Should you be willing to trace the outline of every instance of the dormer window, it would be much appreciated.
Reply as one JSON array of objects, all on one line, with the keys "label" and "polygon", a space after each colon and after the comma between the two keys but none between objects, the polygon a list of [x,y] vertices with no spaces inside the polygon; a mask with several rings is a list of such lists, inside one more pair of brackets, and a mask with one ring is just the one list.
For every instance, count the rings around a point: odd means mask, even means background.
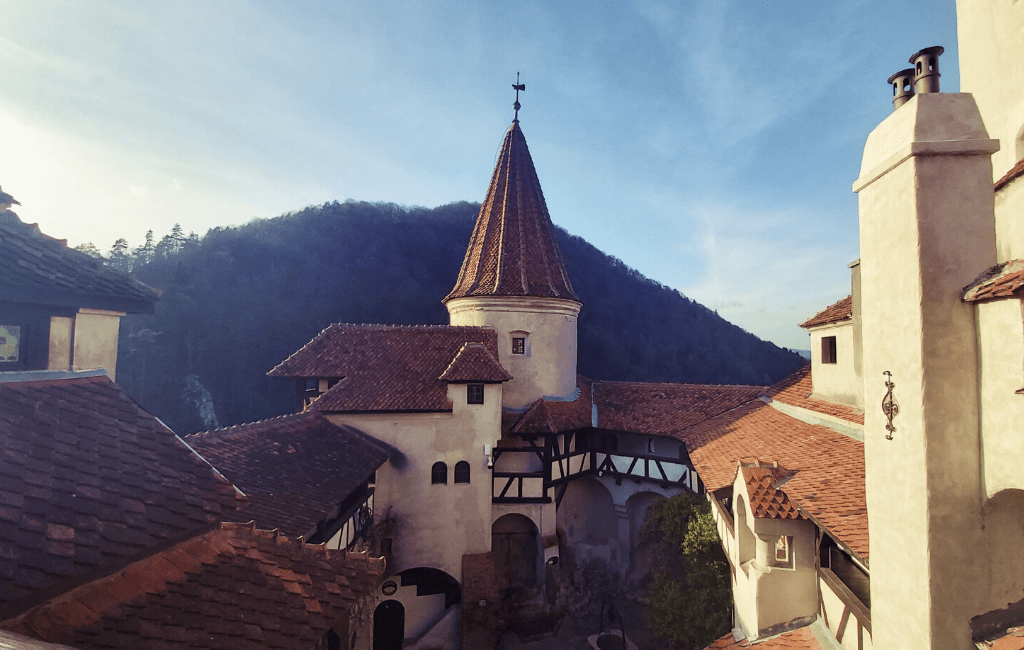
[{"label": "dormer window", "polygon": [[471,383],[472,384],[467,384],[467,404],[484,404],[484,385]]},{"label": "dormer window", "polygon": [[821,338],[821,363],[826,364],[837,364],[837,345],[836,336],[826,336]]}]

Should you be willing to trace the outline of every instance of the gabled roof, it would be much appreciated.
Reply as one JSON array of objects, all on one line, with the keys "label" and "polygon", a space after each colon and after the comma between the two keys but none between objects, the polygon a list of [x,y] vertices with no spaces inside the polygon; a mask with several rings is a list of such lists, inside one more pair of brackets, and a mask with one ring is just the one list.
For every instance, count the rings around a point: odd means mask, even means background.
[{"label": "gabled roof", "polygon": [[12,617],[41,598],[48,598],[104,571],[112,570],[151,552],[152,547],[179,542],[234,516],[238,498],[235,488],[154,417],[142,410],[105,374],[64,379],[10,382],[0,381],[0,549],[0,576],[4,576],[0,597],[0,618]]},{"label": "gabled roof", "polygon": [[486,197],[481,207],[456,284],[444,301],[471,296],[537,296],[579,301],[573,290],[554,236],[554,230],[537,175],[524,135],[516,120],[506,132]]},{"label": "gabled roof", "polygon": [[497,335],[493,329],[480,327],[367,325],[335,324],[328,327],[310,342],[268,373],[272,377],[292,377],[341,378],[339,382],[318,399],[311,408],[324,412],[397,411],[450,411],[452,406],[447,396],[448,384],[440,378],[465,343],[481,343],[496,359],[497,355]]},{"label": "gabled roof", "polygon": [[753,457],[776,462],[796,474],[784,484],[784,492],[803,514],[825,528],[866,565],[869,553],[863,443],[823,426],[809,424],[787,415],[760,400],[755,400],[700,423],[675,436],[685,443],[697,472],[710,492],[733,484],[738,461]]},{"label": "gabled roof", "polygon": [[246,495],[245,516],[254,518],[258,526],[277,529],[292,538],[306,535],[346,497],[356,491],[389,457],[392,451],[389,447],[352,427],[334,425],[318,412],[305,412],[188,436],[185,440]]},{"label": "gabled roof", "polygon": [[511,380],[512,376],[502,367],[495,356],[482,343],[465,343],[452,361],[439,378],[443,381],[451,383],[479,382],[488,383],[499,383]]},{"label": "gabled roof", "polygon": [[962,298],[963,302],[976,302],[994,299],[1012,297],[1024,286],[1024,260],[1010,260],[991,267],[982,273],[969,285],[964,290]]},{"label": "gabled roof", "polygon": [[800,328],[811,328],[824,325],[837,323],[848,320],[852,320],[852,295],[846,297],[831,305],[806,321],[800,324]]},{"label": "gabled roof", "polygon": [[797,473],[785,469],[776,462],[770,463],[756,459],[752,461],[740,461],[736,471],[742,475],[750,507],[754,517],[777,519],[803,519],[796,507],[780,487]]},{"label": "gabled roof", "polygon": [[105,266],[102,261],[67,247],[66,242],[43,235],[35,224],[23,224],[15,213],[3,210],[0,214],[0,276],[5,280],[0,285],[0,301],[22,302],[80,308],[82,307],[139,313],[153,313],[159,292],[118,271]]},{"label": "gabled roof", "polygon": [[252,525],[222,524],[218,528],[145,558],[112,575],[94,581],[39,606],[16,619],[4,621],[1,625],[20,634],[83,648],[181,647],[225,650],[246,647],[295,650],[313,648],[330,627],[347,619],[354,606],[370,593],[384,569],[384,560],[291,541],[273,531],[255,530]]}]

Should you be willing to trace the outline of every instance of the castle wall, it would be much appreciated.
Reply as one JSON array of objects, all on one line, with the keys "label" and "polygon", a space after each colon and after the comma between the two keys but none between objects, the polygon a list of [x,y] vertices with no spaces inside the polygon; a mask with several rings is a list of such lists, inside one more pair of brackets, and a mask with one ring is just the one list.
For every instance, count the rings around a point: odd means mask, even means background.
[{"label": "castle wall", "polygon": [[[451,326],[488,326],[496,330],[498,336],[499,362],[514,378],[504,385],[504,407],[515,409],[524,408],[540,397],[568,397],[576,392],[577,353],[577,319],[581,304],[568,300],[534,297],[485,296],[453,299],[447,303]],[[523,354],[513,354],[512,340],[514,336],[526,338],[526,348]]]},{"label": "castle wall", "polygon": [[[815,398],[861,407],[863,406],[863,379],[857,372],[855,363],[856,355],[853,322],[845,321],[841,323],[821,327],[811,330],[811,341],[813,396]],[[836,336],[836,363],[822,363],[822,338]]]}]

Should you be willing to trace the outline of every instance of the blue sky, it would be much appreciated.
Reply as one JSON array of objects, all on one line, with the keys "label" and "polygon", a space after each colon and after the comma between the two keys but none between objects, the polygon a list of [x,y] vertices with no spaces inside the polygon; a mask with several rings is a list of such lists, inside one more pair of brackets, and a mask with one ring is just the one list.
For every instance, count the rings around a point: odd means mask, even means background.
[{"label": "blue sky", "polygon": [[19,216],[72,245],[90,240],[105,252],[118,236],[137,246],[151,227],[161,237],[177,222],[201,235],[214,226],[239,224],[332,200],[352,199],[429,206],[483,198],[503,132],[511,122],[516,70],[527,85],[520,117],[554,222],[665,285],[674,287],[746,329],[786,347],[807,348],[809,338],[796,324],[849,292],[848,263],[858,257],[856,196],[851,192],[866,135],[892,111],[886,78],[920,48],[943,44],[943,91],[958,91],[955,0],[766,1],[762,0],[475,2],[69,2],[0,0],[0,185],[20,201]]}]

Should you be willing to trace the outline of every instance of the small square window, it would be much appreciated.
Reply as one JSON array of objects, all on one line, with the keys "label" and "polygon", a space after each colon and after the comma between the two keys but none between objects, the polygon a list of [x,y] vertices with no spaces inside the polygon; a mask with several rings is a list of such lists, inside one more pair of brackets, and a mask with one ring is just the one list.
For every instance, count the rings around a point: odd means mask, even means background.
[{"label": "small square window", "polygon": [[821,338],[821,363],[826,364],[837,364],[837,345],[835,335]]},{"label": "small square window", "polygon": [[484,384],[467,384],[467,404],[484,404]]},{"label": "small square window", "polygon": [[517,355],[521,355],[525,354],[525,337],[512,337],[512,353]]}]

